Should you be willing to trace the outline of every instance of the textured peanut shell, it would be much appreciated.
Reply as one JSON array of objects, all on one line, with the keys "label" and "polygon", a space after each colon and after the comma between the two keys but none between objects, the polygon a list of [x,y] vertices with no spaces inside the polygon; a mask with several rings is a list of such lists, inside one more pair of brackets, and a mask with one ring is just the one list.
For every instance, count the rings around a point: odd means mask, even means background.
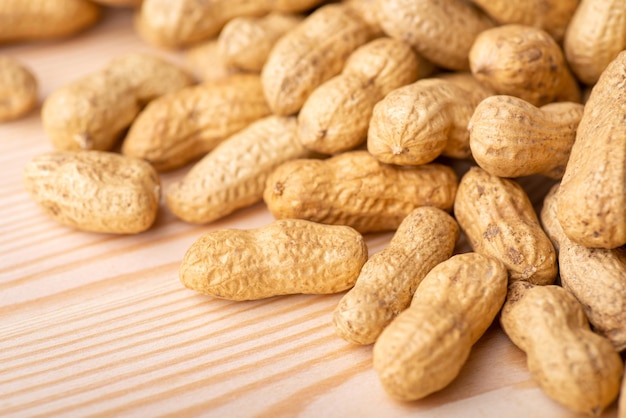
[{"label": "textured peanut shell", "polygon": [[558,179],[562,177],[576,136],[576,130],[581,119],[584,105],[572,102],[555,102],[538,108],[522,99],[512,96],[497,95],[487,98],[477,106],[468,126],[471,152],[478,165],[490,173],[502,177],[518,177],[536,174],[541,174],[551,178]]},{"label": "textured peanut shell", "polygon": [[556,101],[567,101],[580,102],[581,98],[578,84],[568,67],[560,47],[548,33],[538,28],[514,24],[510,24],[486,30],[477,36],[469,54],[471,70],[475,77],[499,94],[516,96],[525,100],[536,106],[540,106]]},{"label": "textured peanut shell", "polygon": [[611,249],[626,245],[626,124],[623,117],[626,112],[626,92],[623,87],[626,76],[626,52],[622,52],[607,68],[593,89],[587,102],[577,132],[576,139],[561,184],[558,195],[558,218],[567,236],[573,241],[585,246]]},{"label": "textured peanut shell", "polygon": [[298,133],[300,140],[307,148],[321,153],[334,154],[351,149],[365,142],[374,106],[392,90],[413,82],[418,78],[424,60],[417,57],[409,45],[403,42],[389,38],[379,38],[360,47],[351,54],[341,74],[332,78],[314,90],[304,104],[298,116]]},{"label": "textured peanut shell", "polygon": [[394,398],[407,401],[420,399],[445,387],[454,380],[467,360],[473,345],[482,336],[494,319],[505,299],[507,286],[507,271],[501,263],[491,258],[475,253],[467,253],[454,256],[433,268],[425,277],[415,292],[409,308],[396,317],[382,333],[374,345],[373,354],[373,364],[384,389]]},{"label": "textured peanut shell", "polygon": [[153,223],[158,212],[160,196],[160,180],[155,170],[147,163],[141,160],[103,151],[53,151],[35,157],[26,166],[24,172],[24,184],[34,201],[53,219],[61,224],[85,231],[120,234],[133,234],[147,230]]},{"label": "textured peanut shell", "polygon": [[367,258],[367,248],[363,237],[351,227],[318,224],[302,220],[289,219],[276,221],[261,228],[250,230],[220,230],[209,232],[198,239],[187,251],[180,267],[180,279],[185,286],[200,293],[220,298],[234,300],[251,300],[280,295],[304,293],[311,294],[324,294],[341,292],[353,286],[361,267]]},{"label": "textured peanut shell", "polygon": [[596,332],[608,339],[618,351],[626,350],[626,246],[611,250],[588,248],[572,242],[564,233],[557,219],[557,195],[559,185],[555,185],[545,197],[541,215],[541,221],[546,232],[552,240],[558,252],[559,270],[561,285],[573,294],[581,304],[587,317]]},{"label": "textured peanut shell", "polygon": [[515,2],[511,2],[502,0],[472,0],[472,2],[478,6],[492,18],[496,22],[501,25],[506,24],[519,24],[541,28],[546,31],[558,42],[562,40],[565,34],[566,28],[578,6],[580,0],[528,0]]},{"label": "textured peanut shell", "polygon": [[467,126],[476,106],[483,98],[478,90],[471,94],[454,83],[442,79],[423,79],[392,91],[375,105],[370,122],[367,139],[367,147],[369,152],[382,162],[399,165],[419,165],[431,162],[447,149],[457,157],[466,157],[470,156],[469,145],[469,134]]},{"label": "textured peanut shell", "polygon": [[224,141],[191,168],[182,180],[172,183],[166,191],[166,200],[168,208],[178,217],[185,221],[193,223],[208,223],[227,215],[234,211],[262,200],[266,179],[274,168],[286,161],[310,156],[310,152],[300,144],[297,138],[297,124],[294,117],[269,116],[254,123]]},{"label": "textured peanut shell", "polygon": [[9,42],[39,40],[53,38],[66,37],[77,33],[95,24],[100,18],[100,7],[90,1],[80,0],[3,0],[0,4],[0,44]]},{"label": "textured peanut shell", "polygon": [[193,79],[187,72],[175,65],[155,56],[141,53],[134,53],[112,59],[106,67],[57,89],[44,101],[42,109],[42,120],[43,126],[54,147],[61,150],[110,150],[116,143],[144,106],[153,99],[168,93],[176,91],[192,83]]},{"label": "textured peanut shell", "polygon": [[493,26],[492,22],[479,10],[468,2],[455,0],[378,0],[378,7],[380,24],[386,34],[394,38],[402,40],[413,46],[418,53],[440,67],[455,70],[465,70],[469,69],[468,55],[473,42],[477,35]]},{"label": "textured peanut shell", "polygon": [[122,152],[126,155],[142,158],[150,162],[160,171],[172,170],[203,156],[232,134],[239,131],[255,121],[270,114],[270,110],[264,98],[259,76],[251,74],[235,74],[223,79],[205,82],[201,84],[183,89],[153,101],[141,112],[131,127],[122,147]]},{"label": "textured peanut shell", "polygon": [[502,327],[513,343],[526,353],[528,367],[532,378],[547,395],[557,402],[575,412],[598,416],[609,405],[615,400],[619,392],[623,367],[621,358],[607,339],[592,332],[579,302],[566,290],[558,286],[537,286],[524,282],[511,283],[507,296],[507,300],[502,309],[500,320]]},{"label": "textured peanut shell", "polygon": [[231,75],[243,72],[234,68],[228,67],[220,55],[217,42],[217,39],[212,39],[195,44],[188,48],[185,52],[184,56],[185,62],[190,71],[201,81],[214,81],[226,78]]},{"label": "textured peanut shell", "polygon": [[396,316],[410,305],[412,296],[422,280],[433,267],[451,257],[459,234],[459,229],[455,220],[448,213],[433,207],[420,207],[411,212],[401,223],[387,247],[370,257],[363,266],[355,285],[340,301],[333,314],[333,325],[336,333],[347,341],[357,344],[373,344],[382,331]]},{"label": "textured peanut shell", "polygon": [[597,81],[602,73],[618,54],[626,48],[626,3],[621,0],[581,0],[566,32],[563,46],[567,60],[573,72],[582,82],[592,85]]},{"label": "textured peanut shell", "polygon": [[277,218],[299,218],[328,224],[349,225],[363,233],[396,229],[407,215],[414,209],[421,206],[433,206],[448,211],[452,208],[457,185],[457,176],[451,168],[438,164],[433,164],[410,168],[382,164],[364,150],[343,153],[326,160],[300,159],[282,164],[269,176],[264,193],[264,200],[272,214]]},{"label": "textured peanut shell", "polygon": [[302,16],[293,14],[279,13],[271,13],[261,17],[242,17],[236,18],[227,23],[220,33],[217,41],[219,53],[224,63],[229,67],[244,71],[260,73],[270,52],[277,40],[287,32],[297,26],[302,20]]},{"label": "textured peanut shell", "polygon": [[553,245],[542,229],[532,204],[523,188],[513,180],[503,179],[489,173],[479,167],[472,167],[462,178],[458,188],[454,208],[454,213],[473,250],[500,260],[508,269],[511,280],[524,280],[536,284],[552,284],[557,274],[556,255]]},{"label": "textured peanut shell", "polygon": [[30,70],[18,61],[12,58],[4,56],[0,56],[0,122],[16,119],[28,113],[37,105],[38,95],[38,81]]},{"label": "textured peanut shell", "polygon": [[279,115],[289,115],[298,112],[313,90],[332,77],[340,73],[349,55],[357,48],[375,36],[370,26],[348,7],[342,4],[330,4],[317,9],[295,28],[278,40],[271,52],[261,73],[264,92],[272,112]]}]

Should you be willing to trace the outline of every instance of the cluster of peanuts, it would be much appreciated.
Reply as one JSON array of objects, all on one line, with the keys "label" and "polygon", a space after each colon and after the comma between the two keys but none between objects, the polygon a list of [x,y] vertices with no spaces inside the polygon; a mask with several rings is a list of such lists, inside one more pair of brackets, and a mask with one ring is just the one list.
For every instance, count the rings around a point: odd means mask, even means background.
[{"label": "cluster of peanuts", "polygon": [[[136,30],[145,41],[163,48],[185,49],[188,69],[144,53],[118,57],[107,66],[50,94],[42,104],[42,124],[56,151],[35,157],[25,168],[25,185],[35,201],[57,222],[86,231],[127,234],[149,230],[162,206],[159,173],[188,166],[187,174],[164,191],[166,209],[185,222],[207,224],[263,200],[276,221],[255,230],[215,230],[200,237],[187,251],[179,271],[184,286],[210,296],[234,300],[249,300],[296,293],[345,293],[333,313],[332,323],[339,337],[355,344],[373,344],[373,365],[385,390],[396,399],[414,401],[446,387],[458,375],[475,343],[496,318],[512,342],[526,353],[531,376],[547,395],[574,412],[598,415],[620,394],[626,336],[626,54],[626,5],[622,0],[534,0],[513,2],[482,0],[260,0],[100,1],[136,7]],[[0,42],[67,36],[97,22],[100,6],[85,0],[10,0],[0,4]],[[0,58],[0,119],[18,118],[36,104],[36,80],[18,63]],[[532,175],[555,182],[538,214],[516,178]],[[370,257],[363,234],[395,230],[386,248]],[[53,24],[30,26],[4,17],[30,13]],[[474,251],[455,255],[459,235],[463,233]],[[471,167],[460,174],[449,162],[465,161]],[[620,417],[626,417],[626,396],[621,396]]]}]

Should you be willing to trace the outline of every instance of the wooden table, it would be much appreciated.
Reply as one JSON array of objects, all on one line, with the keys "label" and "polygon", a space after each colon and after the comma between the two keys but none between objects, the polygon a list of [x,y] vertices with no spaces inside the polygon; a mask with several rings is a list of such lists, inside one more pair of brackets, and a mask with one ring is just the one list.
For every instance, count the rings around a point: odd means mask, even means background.
[{"label": "wooden table", "polygon": [[[261,203],[207,226],[192,226],[175,219],[163,206],[154,229],[136,236],[117,236],[79,232],[56,224],[45,216],[24,191],[21,181],[23,167],[31,157],[53,149],[42,129],[38,110],[21,120],[0,125],[0,319],[0,416],[104,416],[329,417],[384,417],[407,416],[452,417],[566,417],[575,416],[546,397],[529,378],[523,353],[511,344],[496,323],[476,345],[460,376],[447,388],[417,403],[394,402],[384,393],[371,366],[371,347],[352,346],[335,336],[329,318],[341,295],[280,297],[251,302],[231,302],[204,297],[184,288],[178,280],[178,268],[184,252],[203,232],[220,228],[251,228],[269,223],[273,218]],[[181,53],[157,51],[135,36],[130,11],[109,11],[100,25],[72,39],[0,47],[0,53],[18,58],[33,69],[41,84],[41,100],[57,87],[105,65],[112,57],[131,51],[152,51],[183,62]],[[390,234],[366,236],[371,253],[383,248]],[[538,203],[547,186],[535,181],[526,183]],[[165,185],[184,174],[182,170],[162,176]],[[616,417],[615,404],[603,416]]]}]

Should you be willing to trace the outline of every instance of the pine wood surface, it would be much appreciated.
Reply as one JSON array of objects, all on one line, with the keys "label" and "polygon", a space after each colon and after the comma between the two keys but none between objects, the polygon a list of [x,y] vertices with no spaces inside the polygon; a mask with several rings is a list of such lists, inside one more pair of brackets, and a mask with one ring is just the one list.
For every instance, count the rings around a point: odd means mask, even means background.
[{"label": "pine wood surface", "polygon": [[[118,236],[80,232],[58,225],[46,217],[25,192],[21,178],[24,165],[31,158],[52,148],[42,129],[38,109],[25,118],[0,126],[0,416],[10,417],[96,416],[325,417],[393,417],[416,416],[441,417],[541,417],[560,418],[576,416],[546,397],[529,378],[523,353],[511,344],[495,323],[476,345],[460,376],[447,389],[414,403],[395,402],[384,393],[371,366],[371,347],[352,346],[334,335],[330,320],[332,311],[342,295],[321,296],[299,295],[248,302],[232,302],[204,297],[184,288],[178,280],[178,268],[184,252],[203,232],[220,228],[254,228],[270,222],[273,218],[261,203],[206,226],[189,225],[173,217],[163,206],[155,227],[137,236]],[[0,46],[0,53],[18,58],[32,69],[41,83],[40,101],[57,87],[105,65],[112,57],[131,51],[152,51],[183,63],[181,52],[157,50],[138,39],[132,27],[132,14],[126,10],[110,10],[99,25],[71,39]],[[522,182],[538,204],[551,184],[533,177]],[[370,254],[383,249],[391,234],[367,235]],[[161,177],[165,185],[184,174],[185,168]],[[602,417],[616,417],[615,404]]]}]

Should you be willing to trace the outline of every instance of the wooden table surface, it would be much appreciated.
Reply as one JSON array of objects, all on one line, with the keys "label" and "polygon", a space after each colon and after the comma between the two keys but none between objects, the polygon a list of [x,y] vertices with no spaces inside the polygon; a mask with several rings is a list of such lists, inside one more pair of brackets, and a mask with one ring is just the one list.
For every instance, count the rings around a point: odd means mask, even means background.
[{"label": "wooden table surface", "polygon": [[[371,366],[371,347],[352,346],[334,335],[330,314],[342,295],[321,296],[299,295],[249,302],[229,302],[199,295],[181,286],[177,271],[184,252],[203,232],[220,228],[250,228],[268,224],[273,218],[261,203],[207,226],[193,226],[178,220],[163,207],[154,228],[138,236],[118,236],[80,232],[59,225],[47,218],[25,192],[21,180],[24,165],[31,158],[52,148],[42,129],[38,109],[25,118],[0,125],[0,379],[0,416],[83,416],[350,417],[428,416],[433,417],[567,417],[576,416],[546,397],[529,378],[523,353],[510,343],[496,323],[476,345],[460,376],[447,389],[414,403],[395,402],[384,393]],[[101,23],[77,37],[56,41],[0,46],[0,54],[12,55],[31,67],[41,83],[40,101],[57,87],[105,65],[113,57],[131,51],[152,51],[183,62],[181,53],[159,51],[142,42],[134,33],[130,11],[109,11]],[[370,254],[384,248],[390,234],[366,236]],[[537,202],[548,187],[539,179],[525,183]],[[162,176],[165,185],[185,173],[181,170]],[[602,417],[616,417],[615,404]]]}]

